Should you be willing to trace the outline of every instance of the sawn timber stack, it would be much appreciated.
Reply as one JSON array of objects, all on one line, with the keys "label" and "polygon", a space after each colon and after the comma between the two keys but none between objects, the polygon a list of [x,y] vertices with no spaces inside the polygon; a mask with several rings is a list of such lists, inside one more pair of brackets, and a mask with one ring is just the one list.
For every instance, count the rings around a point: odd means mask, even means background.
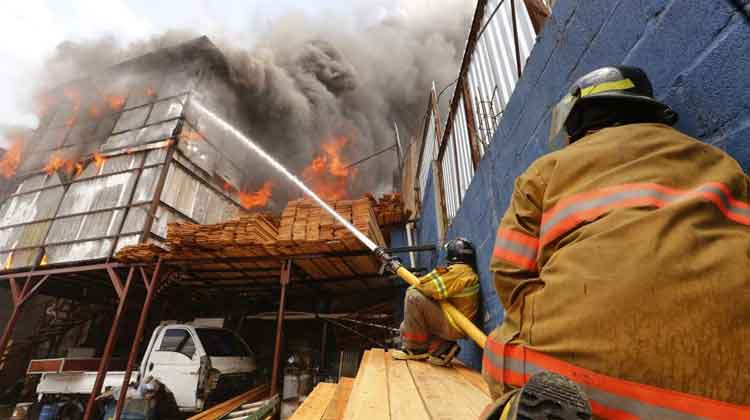
[{"label": "sawn timber stack", "polygon": [[[142,244],[123,248],[116,255],[117,260],[125,262],[152,262],[159,258],[166,262],[175,261],[183,262],[195,270],[191,273],[187,266],[175,281],[170,279],[169,283],[193,287],[214,287],[250,285],[260,287],[278,283],[278,270],[285,257],[315,254],[327,254],[320,257],[295,260],[295,265],[313,280],[343,280],[326,283],[327,287],[334,289],[348,287],[345,279],[367,284],[368,280],[362,279],[377,277],[380,262],[350,232],[311,202],[306,200],[296,200],[289,203],[280,220],[266,213],[248,213],[220,224],[202,225],[187,223],[173,223],[168,225],[166,240],[158,246],[154,244]],[[366,197],[358,200],[344,200],[329,203],[335,210],[379,245],[385,245],[375,209],[377,204],[372,198]]]}]

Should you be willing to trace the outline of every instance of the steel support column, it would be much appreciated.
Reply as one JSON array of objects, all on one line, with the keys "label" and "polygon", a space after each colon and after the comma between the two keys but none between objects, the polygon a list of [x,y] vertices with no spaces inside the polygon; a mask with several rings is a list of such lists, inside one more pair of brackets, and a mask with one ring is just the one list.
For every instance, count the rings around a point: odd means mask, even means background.
[{"label": "steel support column", "polygon": [[291,259],[282,264],[280,279],[281,288],[278,313],[277,317],[276,334],[274,356],[273,362],[271,383],[270,392],[270,398],[279,393],[278,388],[278,380],[280,364],[281,350],[281,346],[283,331],[283,322],[285,307],[286,293],[287,285],[289,284],[292,264]]},{"label": "steel support column", "polygon": [[321,351],[320,365],[321,371],[325,371],[327,360],[327,354],[328,328],[328,322],[323,321],[321,336],[321,344],[320,353]]},{"label": "steel support column", "polygon": [[95,382],[87,403],[84,415],[83,420],[90,420],[93,414],[94,403],[96,398],[101,391],[106,373],[107,372],[119,330],[120,321],[124,312],[126,300],[130,288],[133,275],[135,271],[135,267],[130,267],[126,282],[124,286],[116,272],[110,268],[107,270],[114,288],[119,298],[119,302],[115,316],[113,321],[99,366]]},{"label": "steel support column", "polygon": [[113,420],[119,420],[123,410],[129,383],[136,360],[140,344],[142,340],[146,321],[148,317],[152,300],[161,278],[161,257],[157,263],[150,280],[149,280],[144,268],[139,268],[140,274],[147,292],[142,308],[138,324],[131,348],[120,392],[117,402]]}]

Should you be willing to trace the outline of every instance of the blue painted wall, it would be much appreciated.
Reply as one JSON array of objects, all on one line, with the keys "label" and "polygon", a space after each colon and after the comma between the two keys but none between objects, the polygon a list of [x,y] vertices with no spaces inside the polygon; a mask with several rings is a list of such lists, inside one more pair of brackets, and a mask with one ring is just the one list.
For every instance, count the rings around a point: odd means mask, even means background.
[{"label": "blue painted wall", "polygon": [[[460,209],[449,230],[448,237],[465,236],[478,245],[483,309],[482,327],[488,333],[502,321],[503,311],[495,292],[488,268],[497,226],[509,202],[515,178],[540,156],[547,152],[546,143],[551,108],[563,95],[572,81],[597,67],[621,63],[645,68],[651,79],[657,96],[681,114],[677,129],[728,151],[747,171],[750,159],[750,20],[729,0],[557,0],[552,14],[530,56],[522,77],[506,109],[491,146],[481,162]],[[433,193],[429,185],[418,227],[419,244],[434,243],[437,239]],[[480,365],[480,350],[470,342],[463,342],[461,358],[477,369]],[[750,0],[737,0],[750,10]]]}]

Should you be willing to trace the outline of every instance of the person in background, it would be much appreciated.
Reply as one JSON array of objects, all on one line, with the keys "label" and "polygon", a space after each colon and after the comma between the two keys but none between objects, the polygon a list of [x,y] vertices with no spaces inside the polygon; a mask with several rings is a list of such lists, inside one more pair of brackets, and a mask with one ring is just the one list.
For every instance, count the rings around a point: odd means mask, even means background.
[{"label": "person in background", "polygon": [[463,238],[456,238],[445,244],[447,266],[441,266],[419,279],[419,286],[407,288],[404,304],[404,320],[400,327],[403,344],[402,349],[392,352],[392,358],[399,360],[427,360],[435,365],[447,366],[458,353],[459,347],[455,340],[465,337],[451,318],[441,307],[440,302],[447,301],[453,305],[470,320],[474,319],[478,311],[479,301],[479,279],[475,270],[476,262],[475,249],[471,242]]}]

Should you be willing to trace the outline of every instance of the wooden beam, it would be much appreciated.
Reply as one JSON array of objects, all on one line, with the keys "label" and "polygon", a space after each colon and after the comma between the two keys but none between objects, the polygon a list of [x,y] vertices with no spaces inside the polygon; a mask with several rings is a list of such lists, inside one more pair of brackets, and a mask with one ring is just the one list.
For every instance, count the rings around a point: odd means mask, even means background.
[{"label": "wooden beam", "polygon": [[392,419],[429,420],[431,419],[409,370],[406,361],[395,361],[389,354],[385,357],[387,369],[389,398],[390,404],[390,415]]},{"label": "wooden beam", "polygon": [[336,384],[320,382],[306,398],[301,406],[295,411],[290,420],[321,420],[333,398],[336,390]]}]

